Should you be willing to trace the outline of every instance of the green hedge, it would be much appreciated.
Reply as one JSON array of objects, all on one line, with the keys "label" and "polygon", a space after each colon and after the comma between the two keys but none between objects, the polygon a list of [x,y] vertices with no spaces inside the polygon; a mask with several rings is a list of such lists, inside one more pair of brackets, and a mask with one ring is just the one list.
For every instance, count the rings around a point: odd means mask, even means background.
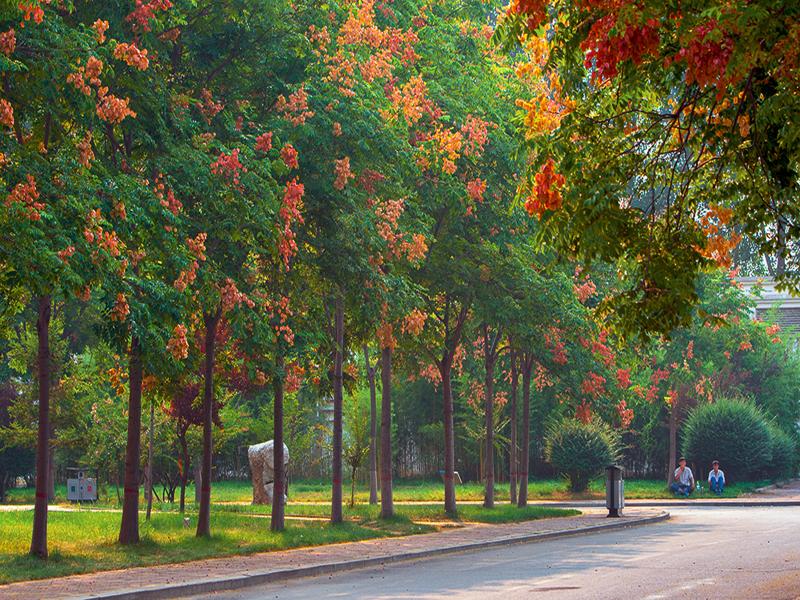
[{"label": "green hedge", "polygon": [[779,479],[792,477],[796,473],[798,456],[796,442],[791,436],[780,429],[775,423],[771,422],[767,425],[770,433],[772,448],[772,459],[770,467],[767,473],[770,477]]},{"label": "green hedge", "polygon": [[751,401],[724,398],[711,403],[701,404],[690,412],[683,427],[683,453],[701,472],[698,477],[704,476],[704,471],[710,469],[712,460],[718,459],[729,481],[758,479],[770,475],[774,468],[773,457],[774,449],[781,455],[787,452],[782,439],[778,440],[763,412]]},{"label": "green hedge", "polygon": [[575,492],[581,492],[586,490],[591,479],[602,473],[605,467],[618,461],[621,455],[619,435],[608,426],[597,420],[585,424],[575,419],[568,418],[551,426],[546,434],[544,451],[546,460],[561,474],[569,479],[571,490]]}]

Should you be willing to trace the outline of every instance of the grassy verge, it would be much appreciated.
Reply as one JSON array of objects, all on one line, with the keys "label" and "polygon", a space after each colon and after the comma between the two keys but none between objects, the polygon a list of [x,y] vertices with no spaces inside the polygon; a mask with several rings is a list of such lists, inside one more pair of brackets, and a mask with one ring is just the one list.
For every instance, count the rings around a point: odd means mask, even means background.
[{"label": "grassy verge", "polygon": [[[625,480],[625,499],[672,499],[676,497],[666,486],[662,480]],[[726,487],[721,497],[709,491],[707,482],[702,481],[702,491],[693,493],[690,498],[734,498],[753,493],[755,489],[771,484],[767,480],[752,482],[738,482]],[[592,497],[605,498],[605,482],[601,480],[594,480],[590,486],[589,493]]]},{"label": "grassy verge", "polygon": [[[493,509],[486,509],[479,505],[461,505],[456,516],[444,512],[442,504],[418,504],[414,505],[397,505],[395,509],[397,522],[434,522],[438,524],[458,524],[471,522],[490,523],[504,523],[580,515],[578,510],[533,506],[521,508],[507,504],[497,506]],[[357,503],[354,507],[345,507],[344,512],[346,520],[365,523],[378,521],[380,506]],[[330,517],[330,506],[315,504],[300,504],[290,503],[286,508],[286,516],[324,518]],[[247,514],[265,516],[271,514],[268,506],[232,505],[218,505],[214,510],[240,514]]]},{"label": "grassy verge", "polygon": [[[540,500],[550,500],[601,499],[605,497],[604,479],[593,480],[587,493],[578,495],[571,494],[565,481],[561,479],[532,480],[529,484],[529,499],[533,501]],[[394,500],[400,502],[443,502],[443,487],[441,481],[421,480],[397,480],[394,485]],[[331,495],[330,483],[323,481],[302,480],[290,482],[290,501],[300,503],[329,502]],[[252,498],[252,487],[249,481],[219,481],[212,485],[212,501],[216,503],[225,502],[249,502]],[[625,481],[626,499],[665,499],[674,497],[661,480],[644,480],[630,479]],[[466,483],[457,487],[457,496],[459,501],[477,501],[483,499],[483,486],[478,483]],[[769,481],[735,483],[727,487],[723,497],[734,498],[751,492],[758,487],[769,485]],[[34,504],[34,489],[9,489],[7,504]],[[112,486],[101,493],[99,506],[118,507],[117,494]],[[367,503],[369,496],[368,487],[359,484],[356,493],[356,503]],[[496,489],[496,500],[509,501],[509,486],[500,484]],[[66,503],[66,487],[61,485],[56,487],[56,503]],[[187,490],[188,507],[193,507],[194,487],[190,485]],[[692,497],[715,497],[706,489],[698,495],[694,493]],[[162,503],[161,508],[168,509],[171,505]]]},{"label": "grassy verge", "polygon": [[352,541],[433,531],[434,527],[402,518],[386,521],[371,519],[349,520],[342,525],[332,526],[327,523],[290,521],[282,534],[269,531],[269,519],[257,519],[250,515],[219,511],[212,513],[212,538],[196,539],[194,527],[185,528],[181,514],[157,512],[149,523],[142,522],[142,543],[135,547],[121,547],[116,543],[119,527],[119,513],[103,512],[50,512],[47,533],[50,541],[50,558],[44,562],[28,556],[32,518],[32,511],[0,513],[0,583],[53,577],[104,570],[189,561],[198,559]]}]

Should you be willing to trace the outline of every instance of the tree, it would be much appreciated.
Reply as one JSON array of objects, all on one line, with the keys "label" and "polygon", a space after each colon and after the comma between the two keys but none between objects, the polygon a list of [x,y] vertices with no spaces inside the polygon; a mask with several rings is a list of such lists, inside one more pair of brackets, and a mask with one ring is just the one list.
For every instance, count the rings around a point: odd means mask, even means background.
[{"label": "tree", "polygon": [[[275,225],[283,190],[275,177],[288,176],[292,168],[278,157],[278,150],[273,147],[273,110],[285,78],[298,63],[289,3],[260,2],[255,6],[249,2],[240,1],[199,8],[190,2],[172,8],[160,33],[159,72],[172,73],[170,98],[164,109],[169,117],[160,133],[164,151],[157,161],[158,171],[164,173],[165,186],[181,205],[184,234],[191,239],[205,233],[205,261],[193,263],[181,275],[180,286],[196,283],[193,309],[203,327],[199,344],[203,354],[203,453],[198,536],[209,536],[210,500],[213,440],[214,375],[217,358],[236,359],[236,339],[232,339],[228,348],[217,347],[221,330],[254,308],[246,266],[258,253],[270,253],[278,247]],[[218,23],[226,23],[226,35],[218,36]]]},{"label": "tree", "polygon": [[361,406],[357,398],[354,398],[349,412],[348,419],[350,425],[348,438],[344,445],[343,456],[351,471],[351,496],[349,504],[352,508],[355,504],[355,489],[358,471],[362,466],[364,461],[368,456],[370,451],[369,438],[367,430],[367,421],[364,417]]},{"label": "tree", "polygon": [[786,117],[797,109],[796,35],[800,10],[794,2],[606,2],[578,3],[540,0],[511,3],[496,36],[508,48],[516,46],[520,35],[532,61],[522,74],[532,82],[530,93],[520,98],[522,127],[536,158],[520,192],[531,213],[541,217],[542,240],[578,259],[618,261],[626,285],[607,297],[602,311],[621,331],[660,335],[689,322],[698,299],[693,285],[698,274],[715,263],[727,265],[741,234],[749,236],[764,254],[777,257],[770,267],[784,287],[798,291],[796,260],[797,215],[793,199],[798,187],[796,122]]},{"label": "tree", "polygon": [[378,479],[377,474],[377,427],[376,374],[379,362],[378,360],[374,365],[370,360],[369,345],[365,342],[363,349],[365,369],[370,393],[369,440],[369,475],[370,489],[369,504],[377,504]]},{"label": "tree", "polygon": [[631,357],[628,369],[632,383],[631,407],[638,416],[634,422],[634,429],[646,431],[656,439],[650,442],[641,461],[663,466],[665,478],[669,479],[675,467],[682,421],[694,406],[712,402],[718,397],[750,397],[792,435],[796,435],[794,430],[799,408],[788,383],[797,373],[798,365],[796,355],[786,347],[786,336],[775,323],[752,321],[753,299],[746,296],[729,274],[721,271],[702,276],[697,282],[697,291],[700,304],[690,326],[676,329],[668,340],[641,347],[638,353],[641,358]]},{"label": "tree", "polygon": [[[87,58],[98,44],[96,30],[79,25],[74,16],[48,4],[30,3],[2,13],[4,97],[2,101],[3,125],[12,134],[3,138],[2,149],[6,164],[3,180],[8,192],[0,226],[3,238],[0,261],[6,268],[6,282],[29,292],[37,308],[38,356],[38,399],[37,486],[31,554],[44,558],[47,554],[47,487],[49,467],[50,407],[50,323],[54,298],[87,296],[90,286],[107,267],[111,273],[118,264],[118,240],[110,223],[99,214],[95,201],[98,182],[85,167],[92,152],[91,123],[101,121],[108,136],[131,114],[127,100],[112,94],[100,79],[104,63],[95,57]],[[27,27],[15,29],[22,19],[29,22]]]},{"label": "tree", "polygon": [[[369,290],[379,290],[380,270],[373,260],[382,240],[375,220],[395,218],[398,207],[403,208],[403,173],[411,163],[405,124],[388,116],[395,107],[389,90],[406,79],[409,66],[414,64],[416,33],[410,25],[414,3],[403,3],[383,15],[371,1],[334,10],[310,11],[308,33],[317,57],[304,72],[305,77],[281,103],[284,119],[295,126],[296,142],[283,152],[298,163],[306,190],[306,241],[313,249],[314,268],[319,286],[316,292],[324,297],[334,414],[331,522],[342,522],[342,408],[344,379],[342,371],[352,340],[367,335],[366,322],[350,316],[361,313],[362,304],[381,307]],[[381,230],[395,253],[419,252],[424,240],[416,237],[414,246],[390,226]],[[354,321],[353,334],[344,335]]]}]

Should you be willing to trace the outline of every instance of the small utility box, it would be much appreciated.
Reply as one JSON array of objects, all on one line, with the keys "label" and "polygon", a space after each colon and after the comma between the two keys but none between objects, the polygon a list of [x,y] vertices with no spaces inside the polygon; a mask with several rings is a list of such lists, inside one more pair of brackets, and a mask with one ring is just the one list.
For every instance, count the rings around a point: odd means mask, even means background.
[{"label": "small utility box", "polygon": [[621,517],[624,506],[624,488],[623,471],[622,467],[615,465],[606,466],[606,506],[609,512],[607,517]]},{"label": "small utility box", "polygon": [[68,475],[67,482],[67,500],[75,502],[97,502],[97,483],[96,478],[88,477],[88,473],[86,469],[78,468],[67,468]]}]

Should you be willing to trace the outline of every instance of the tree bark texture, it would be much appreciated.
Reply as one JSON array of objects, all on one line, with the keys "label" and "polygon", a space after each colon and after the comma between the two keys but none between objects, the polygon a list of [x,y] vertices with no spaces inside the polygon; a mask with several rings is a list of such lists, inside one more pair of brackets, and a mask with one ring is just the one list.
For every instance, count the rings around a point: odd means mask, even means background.
[{"label": "tree bark texture", "polygon": [[453,399],[451,387],[451,371],[452,357],[448,356],[443,360],[440,371],[442,380],[443,411],[445,446],[444,467],[444,489],[445,493],[444,506],[446,512],[453,514],[457,513],[454,473],[455,458],[454,435],[454,414]]},{"label": "tree bark texture", "polygon": [[370,391],[370,437],[369,470],[370,493],[369,500],[369,504],[377,504],[378,500],[377,452],[377,409],[376,386],[376,369],[371,364],[368,345],[364,343],[363,350],[366,368],[366,372]]},{"label": "tree bark texture", "polygon": [[520,449],[519,472],[519,482],[518,507],[527,507],[528,495],[529,463],[530,459],[530,399],[531,377],[533,362],[533,358],[530,352],[525,352],[522,358],[522,394],[523,398],[522,415],[522,440]]},{"label": "tree bark texture", "polygon": [[335,300],[334,321],[334,362],[333,385],[333,425],[332,490],[331,523],[343,523],[342,488],[342,460],[343,442],[342,438],[343,386],[344,321],[344,301],[339,295]]},{"label": "tree bark texture", "polygon": [[381,360],[382,395],[381,402],[381,518],[389,518],[394,515],[393,502],[392,461],[391,426],[391,387],[392,365],[392,349],[388,347],[382,349]]},{"label": "tree bark texture", "polygon": [[141,411],[143,368],[141,350],[138,337],[134,335],[131,340],[131,345],[129,353],[129,399],[124,484],[124,491],[121,523],[119,537],[119,542],[124,545],[139,543],[138,517],[139,485],[140,474],[139,470],[141,429]]},{"label": "tree bark texture", "polygon": [[36,484],[34,514],[30,554],[42,558],[48,558],[47,536],[48,504],[48,487],[50,450],[49,446],[50,438],[49,406],[50,396],[50,357],[49,328],[51,313],[51,299],[49,294],[38,298],[37,338],[38,337],[37,361],[38,391],[38,421],[36,463]]},{"label": "tree bark texture", "polygon": [[147,501],[146,520],[150,521],[153,501],[153,455],[154,433],[154,417],[155,401],[151,397],[150,409],[150,413],[148,433],[148,458],[146,470],[146,495]]},{"label": "tree bark texture", "polygon": [[667,486],[671,485],[674,472],[676,468],[677,454],[677,423],[678,401],[677,396],[673,398],[672,405],[670,408],[668,432],[669,438],[668,442],[669,448],[669,454],[667,462],[667,471],[666,476]]},{"label": "tree bark texture", "polygon": [[499,352],[500,330],[491,331],[488,324],[483,324],[485,380],[484,384],[485,426],[484,475],[485,479],[484,508],[494,508],[495,461],[494,442],[494,381],[495,367]]},{"label": "tree bark texture", "polygon": [[[205,347],[204,382],[203,409],[203,438],[202,475],[200,502],[196,537],[210,537],[210,501],[212,466],[213,438],[213,412],[214,394],[213,379],[215,359],[215,351],[216,333],[222,310],[218,308],[213,315],[205,315],[204,319],[206,328]],[[184,469],[188,469],[188,465],[184,465]]]},{"label": "tree bark texture", "polygon": [[512,349],[510,353],[511,373],[510,429],[509,470],[510,498],[510,503],[513,505],[517,503],[517,480],[518,458],[517,443],[517,412],[518,382],[517,353]]},{"label": "tree bark texture", "polygon": [[271,518],[271,530],[276,532],[283,531],[285,527],[284,482],[285,478],[284,457],[283,403],[284,397],[284,358],[278,349],[276,356],[275,372],[273,376],[273,390],[274,398],[273,415],[274,419],[273,426],[274,479]]}]

